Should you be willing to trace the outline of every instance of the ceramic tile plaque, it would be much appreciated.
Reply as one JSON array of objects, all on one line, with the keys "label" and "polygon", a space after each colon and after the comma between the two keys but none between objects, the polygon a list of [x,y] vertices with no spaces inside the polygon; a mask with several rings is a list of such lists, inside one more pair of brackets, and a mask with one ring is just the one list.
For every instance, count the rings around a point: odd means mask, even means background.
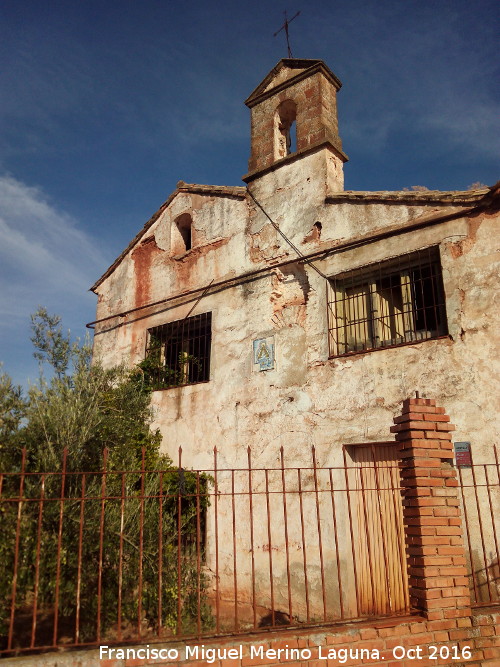
[{"label": "ceramic tile plaque", "polygon": [[253,341],[253,358],[254,370],[258,371],[262,371],[274,369],[274,336],[258,339]]}]

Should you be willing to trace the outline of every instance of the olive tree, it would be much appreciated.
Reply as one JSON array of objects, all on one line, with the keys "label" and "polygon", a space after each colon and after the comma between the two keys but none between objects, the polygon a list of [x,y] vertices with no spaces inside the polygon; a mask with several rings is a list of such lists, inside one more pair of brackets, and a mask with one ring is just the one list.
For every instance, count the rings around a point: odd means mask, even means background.
[{"label": "olive tree", "polygon": [[[115,636],[141,625],[141,632],[166,628],[192,629],[196,623],[211,624],[202,589],[206,582],[200,567],[203,555],[202,536],[204,511],[208,503],[208,477],[175,468],[167,455],[160,453],[160,432],[151,430],[150,391],[140,370],[121,367],[106,368],[92,358],[90,344],[73,341],[62,330],[60,319],[40,309],[32,318],[35,355],[41,366],[39,381],[29,388],[26,399],[5,374],[0,375],[0,472],[18,474],[4,474],[2,499],[19,495],[22,479],[24,503],[1,502],[0,511],[4,528],[0,540],[0,557],[5,575],[0,579],[0,597],[7,602],[0,610],[0,635],[6,632],[10,618],[10,605],[15,591],[16,614],[25,624],[26,616],[33,615],[35,588],[37,613],[64,618],[73,628],[73,640],[94,641],[98,626],[101,636]],[[19,542],[17,567],[14,559],[16,538]]]}]

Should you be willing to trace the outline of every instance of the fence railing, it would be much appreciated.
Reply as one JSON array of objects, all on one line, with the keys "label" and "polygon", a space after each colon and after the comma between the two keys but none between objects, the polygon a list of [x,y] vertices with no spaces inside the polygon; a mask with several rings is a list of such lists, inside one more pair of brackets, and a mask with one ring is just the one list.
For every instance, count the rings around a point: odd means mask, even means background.
[{"label": "fence railing", "polygon": [[458,466],[459,499],[462,515],[463,537],[469,574],[471,599],[473,607],[500,603],[500,467],[498,453],[496,447],[494,449],[495,463],[487,464],[473,464],[469,466]]},{"label": "fence railing", "polygon": [[322,623],[336,620],[404,613],[409,609],[398,468],[396,463],[385,464],[346,460],[343,468],[318,467],[313,448],[311,467],[287,467],[282,449],[277,468],[253,468],[250,449],[246,468],[219,469],[216,450],[211,470],[118,471],[106,469],[106,455],[101,471],[73,472],[65,453],[59,472],[31,472],[22,465],[20,471],[0,474],[0,509],[3,527],[0,549],[3,573],[0,594],[5,602],[0,615],[1,653],[65,646],[175,638],[250,631],[259,628]]},{"label": "fence railing", "polygon": [[[65,452],[58,472],[31,472],[23,463],[18,471],[0,474],[1,560],[0,591],[0,655],[51,648],[149,641],[238,633],[279,626],[301,626],[409,613],[406,550],[398,463],[393,442],[346,447],[342,467],[319,467],[313,447],[310,467],[288,467],[282,448],[276,468],[253,467],[250,449],[245,468],[220,469],[216,449],[210,470],[188,471],[181,467],[158,471],[121,471],[108,469],[105,452],[101,471],[73,472]],[[464,534],[474,604],[499,602],[500,469],[497,463],[458,469],[458,496],[462,506]]]}]

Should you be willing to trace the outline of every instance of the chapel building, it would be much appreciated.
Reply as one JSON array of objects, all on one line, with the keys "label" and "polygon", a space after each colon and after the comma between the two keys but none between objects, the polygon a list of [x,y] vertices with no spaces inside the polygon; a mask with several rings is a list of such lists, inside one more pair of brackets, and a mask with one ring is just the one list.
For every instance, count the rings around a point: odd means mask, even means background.
[{"label": "chapel building", "polygon": [[[343,165],[347,158],[339,135],[336,101],[342,83],[321,59],[282,59],[245,101],[251,112],[250,164],[242,187],[178,183],[176,189],[92,288],[98,299],[93,352],[107,364],[140,364],[153,388],[154,425],[163,433],[163,449],[175,460],[180,445],[186,467],[210,468],[216,446],[221,467],[247,466],[247,446],[261,466],[276,465],[281,446],[290,465],[308,465],[313,444],[320,465],[343,465],[345,451],[355,461],[360,444],[388,442],[390,425],[404,398],[432,396],[445,406],[456,427],[453,440],[470,443],[475,461],[489,460],[497,410],[498,291],[498,186],[469,191],[409,191],[357,192],[344,190]],[[383,446],[381,457],[394,456]]]}]

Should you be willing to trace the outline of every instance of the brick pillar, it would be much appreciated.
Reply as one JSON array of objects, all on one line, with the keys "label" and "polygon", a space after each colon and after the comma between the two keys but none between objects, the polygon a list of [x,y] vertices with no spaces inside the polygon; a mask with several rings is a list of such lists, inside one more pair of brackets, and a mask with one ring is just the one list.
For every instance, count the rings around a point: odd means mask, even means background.
[{"label": "brick pillar", "polygon": [[437,406],[433,399],[413,398],[403,401],[402,415],[394,419],[395,424],[391,429],[399,445],[401,460],[401,475],[404,491],[403,508],[409,570],[410,603],[412,607],[421,611],[430,620],[459,618],[471,615],[470,600],[458,496],[456,471],[453,465],[453,455],[450,431],[455,430],[443,408]]}]

